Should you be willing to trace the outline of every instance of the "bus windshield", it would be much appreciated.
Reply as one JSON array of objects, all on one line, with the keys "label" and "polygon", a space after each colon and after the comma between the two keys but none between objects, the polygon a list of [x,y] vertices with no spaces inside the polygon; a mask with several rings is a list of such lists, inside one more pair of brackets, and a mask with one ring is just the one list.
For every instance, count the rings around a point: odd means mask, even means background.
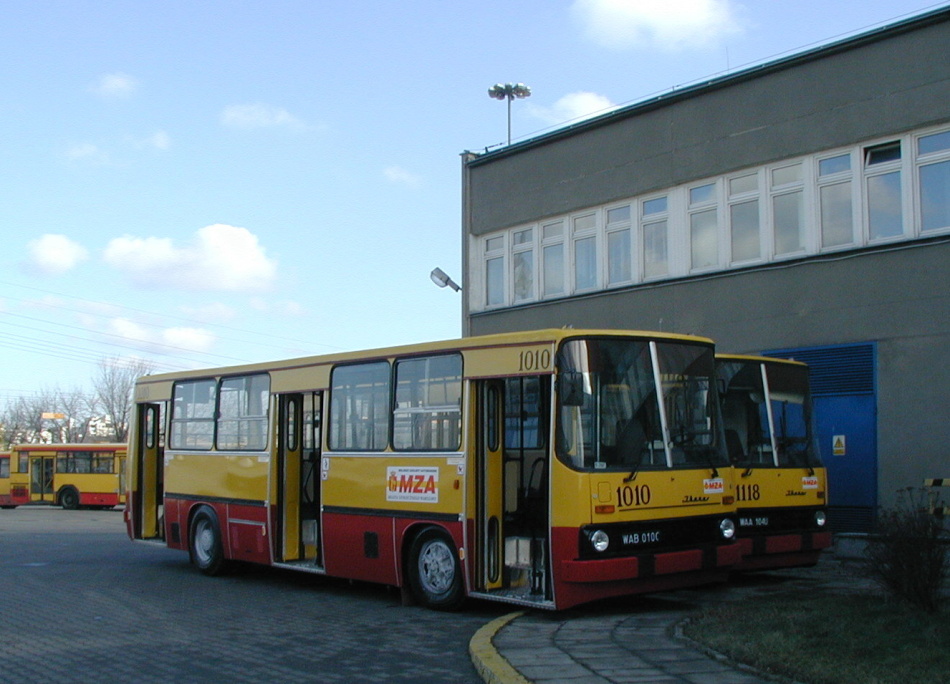
[{"label": "bus windshield", "polygon": [[713,384],[714,358],[712,349],[702,346],[604,338],[567,341],[559,351],[557,359],[558,383],[558,424],[557,455],[563,462],[578,470],[623,470],[634,474],[638,469],[715,467],[726,465],[728,461],[718,438]]},{"label": "bus windshield", "polygon": [[718,373],[722,387],[726,425],[726,436],[730,454],[736,465],[746,467],[776,466],[781,467],[806,467],[822,465],[812,436],[807,368],[775,363],[763,364],[737,361],[720,363]]}]

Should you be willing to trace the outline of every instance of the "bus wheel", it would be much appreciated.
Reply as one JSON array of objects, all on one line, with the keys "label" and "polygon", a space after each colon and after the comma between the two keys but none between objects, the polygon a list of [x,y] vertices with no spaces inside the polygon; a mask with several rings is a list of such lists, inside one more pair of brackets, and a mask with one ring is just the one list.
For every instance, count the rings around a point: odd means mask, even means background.
[{"label": "bus wheel", "polygon": [[62,491],[60,495],[60,504],[64,509],[75,510],[79,508],[79,496],[77,491],[72,488],[67,488]]},{"label": "bus wheel", "polygon": [[410,548],[408,571],[408,581],[413,594],[417,601],[424,606],[439,610],[454,610],[460,606],[464,597],[460,564],[454,543],[446,533],[438,528],[430,527],[422,532],[414,539]]},{"label": "bus wheel", "polygon": [[189,536],[189,551],[192,564],[203,573],[210,576],[220,574],[225,567],[225,563],[219,523],[215,512],[207,506],[202,506],[194,515],[191,522]]}]

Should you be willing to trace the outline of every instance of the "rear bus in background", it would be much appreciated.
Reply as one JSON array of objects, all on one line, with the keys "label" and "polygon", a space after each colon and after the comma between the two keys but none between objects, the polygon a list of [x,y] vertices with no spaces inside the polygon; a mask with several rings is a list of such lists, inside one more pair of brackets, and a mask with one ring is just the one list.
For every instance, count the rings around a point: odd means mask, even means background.
[{"label": "rear bus in background", "polygon": [[713,343],[697,337],[622,331],[540,330],[219,369],[142,377],[136,382],[126,514],[129,537],[187,551],[194,566],[212,576],[236,560],[396,586],[427,607],[452,610],[467,596],[557,610],[597,599],[724,580],[738,559],[731,469],[719,434]]},{"label": "rear bus in background", "polygon": [[32,503],[44,503],[62,506],[68,510],[82,507],[109,508],[125,503],[125,463],[127,451],[127,444],[86,443],[66,444],[24,444],[11,446],[11,506]]},{"label": "rear bus in background", "polygon": [[726,444],[735,472],[739,541],[744,557],[736,570],[751,570],[815,565],[822,550],[831,546],[831,534],[827,529],[828,484],[826,470],[822,465],[814,435],[807,365],[793,361],[766,357],[717,354],[717,371]]},{"label": "rear bus in background", "polygon": [[19,502],[15,502],[11,489],[11,456],[10,452],[0,452],[0,509],[11,509],[16,507]]}]

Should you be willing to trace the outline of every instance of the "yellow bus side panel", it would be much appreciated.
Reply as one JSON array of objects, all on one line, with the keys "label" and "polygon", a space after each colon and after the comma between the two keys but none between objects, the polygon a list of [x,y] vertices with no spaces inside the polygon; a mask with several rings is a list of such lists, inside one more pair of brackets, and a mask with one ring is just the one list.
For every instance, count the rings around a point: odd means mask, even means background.
[{"label": "yellow bus side panel", "polygon": [[215,497],[234,500],[262,502],[267,500],[267,488],[270,457],[266,454],[251,453],[247,454],[195,453],[178,453],[165,451],[165,490],[167,494],[186,495],[192,498]]},{"label": "yellow bus side panel", "polygon": [[385,516],[384,511],[410,511],[449,514],[460,514],[463,509],[464,483],[464,460],[461,455],[424,455],[400,456],[388,453],[383,457],[324,453],[321,466],[322,504],[326,506],[374,510]]}]

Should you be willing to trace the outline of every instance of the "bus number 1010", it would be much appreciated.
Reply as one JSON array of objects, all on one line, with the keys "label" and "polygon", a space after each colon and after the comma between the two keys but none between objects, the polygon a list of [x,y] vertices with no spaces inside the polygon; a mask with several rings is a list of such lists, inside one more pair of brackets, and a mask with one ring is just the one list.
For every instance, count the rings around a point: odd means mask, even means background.
[{"label": "bus number 1010", "polygon": [[626,485],[617,488],[616,492],[621,506],[626,507],[648,505],[651,499],[651,492],[649,486],[644,484],[635,486]]},{"label": "bus number 1010", "polygon": [[529,371],[549,369],[551,364],[551,351],[548,349],[539,349],[537,350],[525,350],[520,352],[519,357],[519,371]]}]

